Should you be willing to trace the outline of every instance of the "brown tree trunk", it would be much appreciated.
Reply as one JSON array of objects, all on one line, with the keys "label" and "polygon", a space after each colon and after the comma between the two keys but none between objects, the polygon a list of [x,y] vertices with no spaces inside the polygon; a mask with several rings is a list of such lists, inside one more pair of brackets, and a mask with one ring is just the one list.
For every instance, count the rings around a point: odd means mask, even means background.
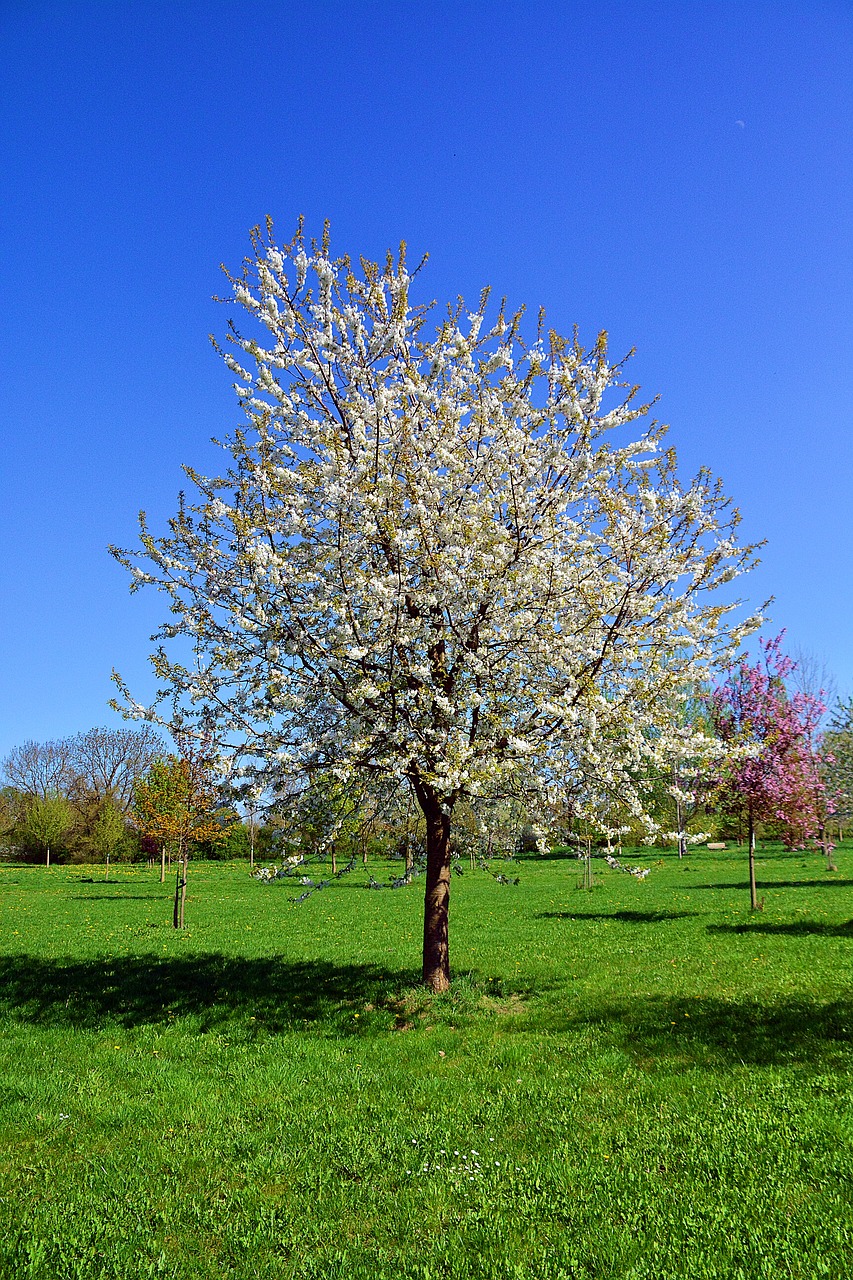
[{"label": "brown tree trunk", "polygon": [[748,815],[748,836],[749,858],[749,880],[751,907],[753,911],[758,909],[758,903],[755,870],[755,832],[753,812],[751,806]]},{"label": "brown tree trunk", "polygon": [[45,864],[48,869],[50,866],[50,850],[49,846],[46,846],[46,862]]},{"label": "brown tree trunk", "polygon": [[833,851],[826,837],[826,833],[824,824],[819,825],[819,843],[822,851],[827,860],[827,871],[836,871],[837,867],[834,862],[833,855]]},{"label": "brown tree trunk", "polygon": [[422,976],[424,984],[437,994],[450,988],[449,944],[450,853],[450,812],[443,809],[437,796],[431,789],[418,784],[416,793],[426,821],[427,862],[424,913],[423,956]]},{"label": "brown tree trunk", "polygon": [[164,883],[166,876],[166,847],[164,842],[161,846],[161,858],[160,879],[160,883]]},{"label": "brown tree trunk", "polygon": [[109,874],[110,860],[110,856],[108,852],[106,856],[105,876],[105,880],[108,880]]},{"label": "brown tree trunk", "polygon": [[331,863],[331,870],[333,875],[337,875],[337,869],[336,846],[334,842],[330,845]]},{"label": "brown tree trunk", "polygon": [[[680,860],[684,855],[683,819],[682,805],[680,798],[676,798],[676,815],[678,834],[677,838],[678,842],[678,854]],[[674,785],[677,785],[678,780],[674,778]]]}]

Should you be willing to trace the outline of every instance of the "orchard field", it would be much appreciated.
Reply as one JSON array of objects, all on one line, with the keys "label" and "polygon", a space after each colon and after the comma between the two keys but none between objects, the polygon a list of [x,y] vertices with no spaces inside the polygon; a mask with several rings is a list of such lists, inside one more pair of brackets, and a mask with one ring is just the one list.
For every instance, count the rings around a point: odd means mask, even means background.
[{"label": "orchard field", "polygon": [[[596,862],[595,887],[581,890],[578,861],[533,855],[517,864],[520,885],[502,885],[480,870],[454,879],[451,912],[452,993],[437,997],[419,989],[423,881],[395,891],[372,891],[361,868],[294,908],[294,883],[258,884],[242,864],[192,864],[185,931],[171,929],[171,886],[145,867],[117,867],[106,883],[92,867],[2,866],[2,1024],[0,1272],[4,1280],[285,1279],[613,1280],[843,1278],[853,1275],[853,995],[851,988],[853,845],[838,849],[834,874],[819,856],[768,846],[758,856],[763,913],[749,913],[745,851],[635,854],[652,872],[643,883]],[[393,869],[373,862],[368,870],[380,881]]]}]

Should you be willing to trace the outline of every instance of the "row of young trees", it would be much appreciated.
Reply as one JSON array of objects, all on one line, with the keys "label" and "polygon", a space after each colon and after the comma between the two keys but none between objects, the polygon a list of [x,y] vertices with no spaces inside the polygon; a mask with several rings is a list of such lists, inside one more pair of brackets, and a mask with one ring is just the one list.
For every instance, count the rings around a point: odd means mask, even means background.
[{"label": "row of young trees", "polygon": [[64,739],[42,742],[29,741],[13,749],[2,764],[5,785],[0,798],[0,820],[4,841],[24,853],[39,853],[47,862],[59,852],[80,861],[108,860],[117,853],[131,854],[135,836],[126,821],[137,781],[164,750],[163,737],[149,725],[136,730],[98,728]]},{"label": "row of young trees", "polygon": [[[112,856],[159,858],[161,883],[174,856],[177,861],[174,925],[183,928],[189,854],[232,857],[298,859],[301,868],[319,853],[330,861],[333,875],[372,854],[397,854],[406,870],[392,882],[407,884],[424,860],[426,844],[423,816],[402,793],[355,792],[319,773],[308,787],[290,792],[286,786],[247,809],[242,823],[228,797],[228,780],[217,775],[210,744],[200,746],[182,735],[178,754],[166,754],[160,738],[147,727],[137,731],[98,729],[63,742],[28,743],[12,752],[5,762],[4,814],[18,817],[5,831],[38,846],[49,866],[51,850],[105,862],[107,877]],[[853,699],[838,702],[826,733],[818,731],[826,709],[821,694],[793,684],[796,667],[777,639],[763,643],[757,664],[743,658],[711,693],[695,691],[681,703],[680,726],[691,733],[698,721],[717,740],[719,752],[701,761],[684,759],[642,781],[647,815],[640,821],[610,796],[591,823],[591,798],[579,806],[566,790],[535,823],[521,802],[504,799],[476,806],[460,802],[451,843],[451,858],[488,866],[491,859],[569,841],[585,844],[677,843],[680,857],[690,844],[716,836],[747,840],[751,905],[758,907],[755,864],[757,833],[779,838],[790,848],[820,847],[833,870],[830,821],[839,831],[853,811]]]},{"label": "row of young trees", "polygon": [[[0,840],[16,856],[41,858],[48,865],[54,859],[105,863],[107,875],[111,861],[151,858],[153,850],[179,851],[181,831],[165,837],[146,821],[139,807],[140,788],[151,785],[152,778],[181,775],[190,760],[191,770],[196,769],[197,753],[191,743],[170,754],[161,735],[148,725],[138,729],[96,728],[70,738],[45,742],[29,741],[13,749],[2,764],[4,786],[0,792]],[[248,832],[223,802],[221,778],[210,778],[206,782],[205,800],[210,812],[218,815],[213,833],[195,829],[191,840],[205,855],[240,856],[249,843]],[[173,788],[176,796],[181,792],[180,782]],[[220,840],[220,827],[227,832]]]}]

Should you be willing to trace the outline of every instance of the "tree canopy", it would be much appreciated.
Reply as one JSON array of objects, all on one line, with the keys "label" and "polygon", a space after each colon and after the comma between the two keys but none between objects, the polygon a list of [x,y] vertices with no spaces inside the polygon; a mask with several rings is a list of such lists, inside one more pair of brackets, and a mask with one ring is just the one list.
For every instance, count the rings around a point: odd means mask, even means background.
[{"label": "tree canopy", "polygon": [[707,471],[682,486],[659,423],[634,428],[650,411],[624,379],[624,362],[611,363],[604,333],[590,349],[539,324],[526,342],[522,313],[490,312],[488,290],[471,313],[459,301],[430,330],[428,306],[413,305],[404,249],[382,265],[331,258],[328,237],[309,246],[301,233],[279,247],[268,224],[239,275],[228,277],[251,332],[233,326],[224,355],[247,423],[224,444],[230,465],[218,478],[186,470],[198,497],[181,500],[166,536],[154,537],[142,516],[141,551],[113,551],[133,574],[132,586],[155,585],[170,597],[171,616],[157,637],[189,641],[193,659],[160,646],[152,659],[162,692],[152,706],[141,705],[123,688],[129,713],[217,736],[232,771],[251,777],[331,777],[411,788],[425,816],[427,841],[424,980],[436,990],[448,985],[449,828],[455,803],[583,781],[574,793],[617,794],[636,815],[645,811],[638,779],[672,759],[670,704],[679,689],[707,680],[757,622],[732,620],[736,602],[714,594],[753,563],[752,548],[737,545],[737,512]]}]

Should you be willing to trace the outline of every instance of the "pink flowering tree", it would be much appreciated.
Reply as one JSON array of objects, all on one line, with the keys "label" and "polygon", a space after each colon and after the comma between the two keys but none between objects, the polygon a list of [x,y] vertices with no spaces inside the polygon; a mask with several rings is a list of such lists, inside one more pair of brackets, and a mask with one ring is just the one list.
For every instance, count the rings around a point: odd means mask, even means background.
[{"label": "pink flowering tree", "polygon": [[788,767],[789,779],[789,796],[784,813],[778,818],[778,829],[786,847],[790,849],[802,849],[815,842],[826,858],[828,871],[837,870],[833,857],[834,845],[828,835],[829,820],[837,810],[838,795],[829,782],[830,773],[835,760],[824,735],[819,732],[818,723],[826,708],[821,699],[811,695],[803,720],[803,734],[792,753]]},{"label": "pink flowering tree", "polygon": [[825,848],[824,829],[829,800],[820,769],[818,727],[826,707],[819,696],[801,691],[790,694],[786,682],[796,664],[780,649],[784,633],[761,643],[761,659],[752,665],[744,657],[711,696],[712,718],[718,738],[732,750],[719,785],[719,797],[729,810],[745,819],[748,835],[750,900],[752,910],[759,909],[755,872],[755,829],[758,822],[776,822],[789,848],[803,848],[817,836]]}]

